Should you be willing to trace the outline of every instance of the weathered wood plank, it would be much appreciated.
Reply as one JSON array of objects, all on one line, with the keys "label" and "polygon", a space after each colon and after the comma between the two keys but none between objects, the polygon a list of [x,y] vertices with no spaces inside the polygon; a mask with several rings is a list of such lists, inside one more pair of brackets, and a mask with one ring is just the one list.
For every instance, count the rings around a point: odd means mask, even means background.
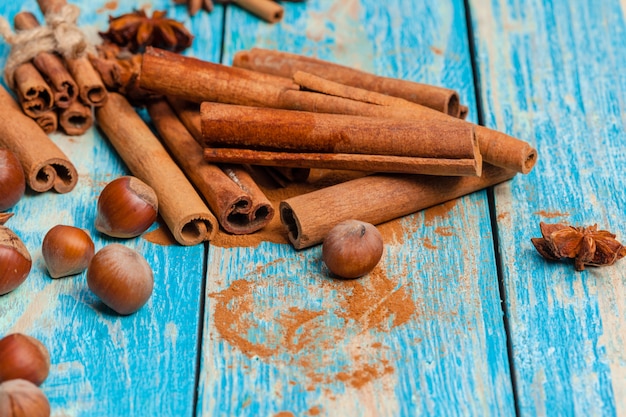
[{"label": "weathered wood plank", "polygon": [[[282,416],[293,415],[513,415],[514,408],[486,197],[482,192],[381,227],[388,242],[381,267],[367,277],[347,282],[328,279],[322,267],[319,246],[297,253],[290,246],[266,243],[253,248],[222,248],[209,246],[206,310],[197,414],[205,416],[250,415]],[[473,87],[462,1],[414,1],[325,0],[303,4],[283,3],[286,11],[284,22],[270,27],[235,7],[228,7],[224,62],[229,64],[235,51],[256,46],[286,50],[321,57],[386,75],[445,85],[460,90],[462,99],[474,112]]]},{"label": "weathered wood plank", "polygon": [[622,172],[626,166],[624,126],[626,122],[626,75],[621,69],[626,63],[626,4],[617,0],[598,2],[586,0],[569,1],[471,0],[481,96],[487,124],[534,142],[539,150],[539,160],[532,174],[496,188],[497,213],[519,407],[522,415],[626,415],[626,310],[624,306],[626,274],[623,261],[609,268],[590,268],[583,272],[575,272],[572,265],[546,262],[534,251],[529,238],[540,236],[538,222],[566,222],[579,225],[597,224],[616,233],[623,243],[626,237],[624,210],[626,199]]},{"label": "weathered wood plank", "polygon": [[[87,287],[84,273],[78,276],[53,280],[47,275],[41,253],[41,242],[48,229],[57,224],[70,224],[88,229],[94,238],[96,249],[115,241],[96,232],[93,226],[96,213],[96,201],[100,191],[108,181],[128,172],[99,130],[94,128],[82,137],[69,138],[56,133],[53,138],[77,166],[80,178],[76,189],[65,195],[50,193],[36,195],[30,192],[14,209],[15,215],[8,224],[21,236],[34,259],[33,269],[25,283],[15,291],[0,298],[0,336],[17,331],[32,335],[43,341],[51,352],[52,368],[49,377],[42,387],[50,400],[54,416],[180,416],[193,414],[199,324],[203,277],[204,247],[159,246],[138,238],[120,242],[137,249],[145,256],[155,273],[154,293],[146,306],[131,316],[121,317],[102,305]],[[118,15],[146,5],[144,1],[109,2],[98,1],[69,1],[81,7],[80,25],[88,31],[107,30],[107,14]],[[218,59],[222,16],[217,12],[212,15],[202,13],[189,23],[200,39],[196,46],[205,58]],[[20,10],[39,11],[35,0],[19,2],[1,2],[0,14],[10,19]],[[174,8],[168,0],[153,0],[153,9],[167,9],[171,17],[190,22],[183,7]],[[1,59],[2,68],[9,50],[2,42]]]}]

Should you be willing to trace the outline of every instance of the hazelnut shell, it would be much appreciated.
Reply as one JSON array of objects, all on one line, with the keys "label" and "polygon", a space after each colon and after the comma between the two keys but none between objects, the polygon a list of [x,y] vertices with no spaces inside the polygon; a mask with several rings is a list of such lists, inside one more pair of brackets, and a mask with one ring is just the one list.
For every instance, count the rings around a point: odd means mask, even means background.
[{"label": "hazelnut shell", "polygon": [[49,401],[41,389],[29,381],[21,379],[15,379],[0,383],[0,417],[49,417],[51,412]]},{"label": "hazelnut shell", "polygon": [[29,381],[39,386],[48,377],[50,366],[50,356],[46,347],[38,340],[30,336],[19,333],[14,333],[6,336],[0,340],[0,382],[16,379],[24,379]]},{"label": "hazelnut shell", "polygon": [[14,206],[21,198],[24,194],[26,185],[24,172],[20,162],[14,153],[7,149],[0,149],[0,212],[8,209]]},{"label": "hazelnut shell", "polygon": [[383,239],[377,228],[372,224],[356,220],[347,220],[334,226],[324,240],[322,247],[322,259],[330,271],[337,277],[350,279],[360,277],[372,271],[381,259],[383,251]]},{"label": "hazelnut shell", "polygon": [[86,269],[94,255],[95,251],[94,243],[88,233],[84,230],[73,226],[57,225],[50,229],[47,233],[42,243],[42,254],[49,273],[52,278],[58,278],[72,275],[80,273]]},{"label": "hazelnut shell", "polygon": [[110,244],[97,252],[91,261],[87,271],[87,283],[92,292],[101,299],[103,303],[118,313],[124,315],[133,313],[140,309],[148,300],[152,293],[154,282],[152,270],[143,256],[136,251],[121,244]]},{"label": "hazelnut shell", "polygon": [[112,181],[105,186],[98,199],[95,226],[98,231],[112,237],[123,238],[130,238],[138,236],[148,229],[156,221],[158,210],[158,201],[155,191],[147,184],[135,177],[129,176],[123,176]]},{"label": "hazelnut shell", "polygon": [[11,292],[25,281],[32,266],[32,259],[27,249],[19,237],[11,230],[4,226],[0,226],[0,296]]}]

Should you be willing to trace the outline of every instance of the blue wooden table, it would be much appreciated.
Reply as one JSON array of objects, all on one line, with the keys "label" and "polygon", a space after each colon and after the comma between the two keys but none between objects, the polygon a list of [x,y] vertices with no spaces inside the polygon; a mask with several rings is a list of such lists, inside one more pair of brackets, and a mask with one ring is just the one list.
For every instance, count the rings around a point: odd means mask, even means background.
[{"label": "blue wooden table", "polygon": [[[235,52],[255,46],[281,49],[327,59],[384,75],[456,88],[470,109],[469,119],[528,141],[540,151],[535,170],[506,183],[415,214],[386,225],[387,246],[380,267],[367,277],[349,282],[332,281],[322,272],[319,246],[296,252],[291,246],[265,242],[253,247],[221,247],[211,244],[189,247],[156,245],[138,237],[123,243],[142,252],[155,271],[154,295],[138,313],[123,318],[106,309],[87,288],[85,274],[55,281],[47,275],[41,253],[42,236],[55,224],[70,224],[90,229],[97,250],[112,241],[94,230],[97,195],[108,181],[129,171],[96,127],[77,139],[54,133],[52,137],[75,164],[81,177],[71,194],[28,193],[14,209],[9,225],[21,236],[33,256],[33,269],[24,285],[0,298],[0,336],[19,331],[39,338],[51,351],[52,369],[42,388],[51,401],[53,416],[398,416],[431,415],[520,416],[626,415],[626,260],[609,267],[576,272],[570,264],[544,261],[533,249],[529,238],[539,236],[539,221],[596,224],[626,240],[624,173],[626,164],[626,4],[623,0],[310,0],[305,3],[286,3],[283,22],[270,26],[232,5],[188,17],[186,9],[164,0],[69,0],[82,8],[79,25],[90,33],[106,29],[108,16],[150,6],[184,22],[196,37],[187,55],[230,65]],[[0,14],[9,19],[22,9],[39,13],[35,0],[1,1]],[[0,43],[0,65],[7,58],[8,46]]]}]

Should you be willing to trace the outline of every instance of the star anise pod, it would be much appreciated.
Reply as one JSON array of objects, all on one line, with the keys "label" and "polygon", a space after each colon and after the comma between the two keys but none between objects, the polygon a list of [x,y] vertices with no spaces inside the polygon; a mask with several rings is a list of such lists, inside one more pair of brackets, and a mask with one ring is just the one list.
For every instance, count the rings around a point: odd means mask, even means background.
[{"label": "star anise pod", "polygon": [[136,10],[133,12],[116,17],[109,16],[109,27],[107,32],[100,34],[104,39],[123,47],[127,47],[132,53],[143,52],[147,46],[151,46],[176,52],[180,52],[191,45],[193,37],[181,22],[166,17],[166,11],[154,11],[152,17],[148,17],[144,10]]},{"label": "star anise pod", "polygon": [[597,225],[585,227],[576,227],[563,224],[548,224],[541,222],[540,227],[543,238],[532,238],[531,240],[537,251],[545,258],[549,260],[559,260],[563,258],[569,258],[574,259],[575,270],[582,271],[587,266],[607,266],[626,256],[626,247],[615,239],[616,235],[606,230],[597,230]]}]

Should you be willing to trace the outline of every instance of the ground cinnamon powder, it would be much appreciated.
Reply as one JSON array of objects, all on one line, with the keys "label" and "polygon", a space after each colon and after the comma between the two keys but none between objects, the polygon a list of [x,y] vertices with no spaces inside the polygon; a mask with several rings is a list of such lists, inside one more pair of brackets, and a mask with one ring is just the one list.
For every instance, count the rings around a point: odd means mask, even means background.
[{"label": "ground cinnamon powder", "polygon": [[[208,296],[214,300],[213,322],[220,337],[249,357],[297,367],[303,378],[299,383],[312,390],[320,384],[331,384],[342,383],[358,389],[375,380],[393,372],[389,350],[379,342],[378,333],[390,331],[410,321],[419,311],[419,303],[415,301],[409,288],[398,284],[398,280],[387,276],[381,264],[369,275],[358,280],[339,280],[323,278],[314,284],[321,289],[324,299],[328,300],[329,309],[309,309],[298,306],[285,307],[289,300],[282,300],[279,307],[267,300],[267,293],[280,294],[287,292],[289,285],[300,285],[300,281],[292,281],[268,276],[261,280],[253,280],[264,270],[255,270],[249,278],[234,280],[228,288]],[[348,361],[337,370],[333,363],[338,355],[345,355],[346,346],[354,347],[348,354]],[[334,369],[334,373],[329,373],[329,369]]]}]

